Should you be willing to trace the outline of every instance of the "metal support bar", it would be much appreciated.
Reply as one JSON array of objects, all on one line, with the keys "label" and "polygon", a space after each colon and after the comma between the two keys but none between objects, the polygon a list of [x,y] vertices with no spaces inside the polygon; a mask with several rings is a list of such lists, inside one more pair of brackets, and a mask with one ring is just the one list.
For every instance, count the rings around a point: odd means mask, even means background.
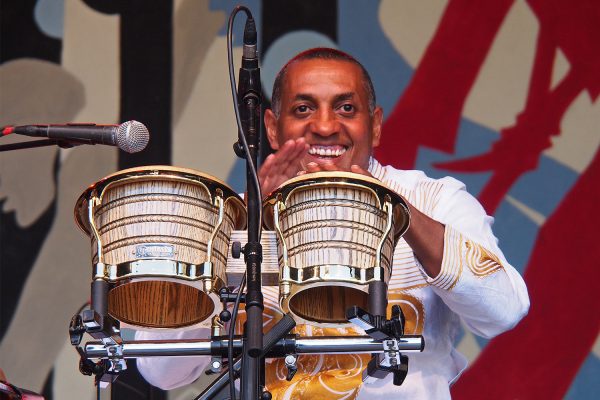
[{"label": "metal support bar", "polygon": [[[290,347],[296,354],[331,354],[384,353],[384,343],[367,336],[332,336],[334,337],[286,338],[278,341],[270,352],[266,354],[266,358],[283,357],[289,353]],[[169,356],[193,356],[226,355],[227,340],[219,340],[216,346],[208,339],[200,339],[196,340],[168,341],[136,341],[124,342],[122,346],[123,358],[131,358]],[[424,347],[424,340],[422,336],[405,336],[398,340],[398,350],[402,352],[421,352]],[[85,353],[88,358],[109,358],[107,350],[102,342],[95,341],[86,343],[85,348]],[[242,339],[238,338],[233,340],[234,352],[239,355],[242,348]]]}]

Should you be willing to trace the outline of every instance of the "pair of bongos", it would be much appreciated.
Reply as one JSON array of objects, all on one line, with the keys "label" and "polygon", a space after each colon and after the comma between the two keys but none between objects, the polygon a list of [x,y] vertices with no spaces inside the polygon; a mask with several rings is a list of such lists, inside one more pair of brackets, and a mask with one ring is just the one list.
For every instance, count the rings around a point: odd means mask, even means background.
[{"label": "pair of bongos", "polygon": [[[215,178],[197,171],[166,166],[149,166],[121,171],[92,184],[77,200],[75,215],[78,225],[91,239],[93,279],[109,282],[108,313],[121,322],[138,329],[170,328],[175,329],[207,325],[220,310],[219,290],[228,284],[226,267],[232,232],[245,228],[247,212],[243,200],[227,185]],[[367,308],[369,283],[377,281],[389,282],[394,247],[409,225],[408,209],[402,198],[375,179],[351,173],[322,172],[294,178],[269,195],[264,204],[264,225],[275,232],[277,240],[280,291],[279,304],[284,312],[290,312],[299,323],[341,327],[346,324],[345,310],[352,305]]]}]

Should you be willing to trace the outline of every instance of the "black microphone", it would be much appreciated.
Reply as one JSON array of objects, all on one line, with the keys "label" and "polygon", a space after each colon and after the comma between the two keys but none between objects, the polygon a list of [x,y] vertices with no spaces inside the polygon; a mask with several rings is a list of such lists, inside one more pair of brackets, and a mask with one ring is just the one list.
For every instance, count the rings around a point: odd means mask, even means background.
[{"label": "black microphone", "polygon": [[13,133],[27,136],[42,137],[69,142],[76,144],[101,144],[115,146],[124,151],[130,153],[138,152],[144,149],[147,145],[149,141],[149,132],[145,125],[137,121],[128,121],[118,125],[99,125],[91,123],[76,123],[61,125],[30,125],[7,127],[3,129],[2,134],[6,135]]},{"label": "black microphone", "polygon": [[244,115],[244,109],[250,99],[254,101],[253,106],[258,109],[261,101],[261,94],[260,72],[257,53],[257,34],[255,22],[253,18],[249,17],[246,21],[243,38],[243,52],[241,66],[239,71],[238,90],[238,100],[243,121],[248,119],[249,115]]},{"label": "black microphone", "polygon": [[241,121],[243,130],[246,134],[248,145],[252,158],[256,165],[259,143],[261,91],[260,71],[257,53],[257,32],[255,22],[250,14],[246,21],[243,38],[243,52],[241,66],[239,70],[239,75],[237,95]]}]

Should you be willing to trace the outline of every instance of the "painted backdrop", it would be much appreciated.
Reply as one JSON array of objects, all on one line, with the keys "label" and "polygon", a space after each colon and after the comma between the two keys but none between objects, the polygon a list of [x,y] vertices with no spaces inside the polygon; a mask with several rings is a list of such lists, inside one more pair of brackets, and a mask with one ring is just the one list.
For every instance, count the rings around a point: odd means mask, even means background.
[{"label": "painted backdrop", "polygon": [[[267,104],[275,73],[290,56],[312,46],[334,46],[355,55],[370,71],[385,115],[384,136],[376,157],[399,168],[418,168],[435,177],[451,175],[463,181],[496,220],[495,231],[507,258],[524,276],[531,295],[531,312],[517,328],[489,342],[464,331],[458,336],[458,347],[473,363],[452,390],[456,399],[489,398],[593,399],[600,391],[600,252],[597,240],[600,169],[600,3],[594,0],[497,0],[482,2],[466,0],[379,0],[301,1],[254,0],[241,2],[251,7],[258,22],[264,94]],[[168,164],[197,169],[227,181],[237,190],[243,189],[243,166],[230,151],[236,132],[229,93],[224,32],[227,17],[235,2],[223,0],[2,0],[0,16],[0,126],[12,124],[81,122],[114,123],[135,119],[146,123],[152,135],[149,147],[139,155],[127,155],[109,147],[91,146],[71,149],[45,148],[0,154],[0,365],[15,384],[42,392],[50,399],[93,398],[92,380],[77,373],[77,358],[65,335],[69,319],[89,297],[90,263],[88,241],[74,226],[72,214],[75,200],[87,185],[116,170],[144,164]],[[168,395],[143,384],[133,366],[114,398],[190,398],[194,390],[182,389]],[[236,38],[236,61],[240,58],[239,34]],[[4,137],[3,144],[23,139]]]}]

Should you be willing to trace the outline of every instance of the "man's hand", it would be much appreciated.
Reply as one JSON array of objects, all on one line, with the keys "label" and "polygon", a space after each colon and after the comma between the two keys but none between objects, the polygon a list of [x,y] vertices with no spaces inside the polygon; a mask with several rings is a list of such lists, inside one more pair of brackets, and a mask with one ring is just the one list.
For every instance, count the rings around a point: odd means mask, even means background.
[{"label": "man's hand", "polygon": [[261,190],[264,199],[270,193],[284,182],[296,176],[303,168],[301,162],[308,150],[309,146],[303,137],[295,140],[289,140],[275,153],[270,155],[266,158],[259,171],[259,179],[261,183]]}]

